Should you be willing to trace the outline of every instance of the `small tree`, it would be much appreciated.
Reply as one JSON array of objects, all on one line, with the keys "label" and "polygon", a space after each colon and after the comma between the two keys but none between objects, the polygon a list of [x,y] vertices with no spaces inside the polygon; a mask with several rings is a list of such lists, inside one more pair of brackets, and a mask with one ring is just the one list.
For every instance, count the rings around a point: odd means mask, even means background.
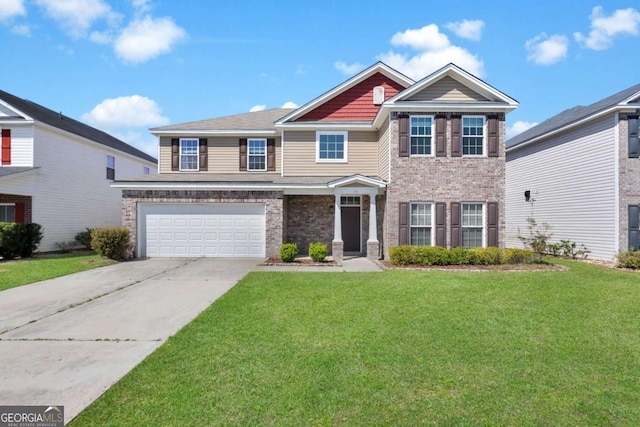
[{"label": "small tree", "polygon": [[542,256],[547,253],[549,245],[549,241],[552,235],[550,232],[550,225],[546,223],[539,225],[533,216],[533,208],[535,200],[532,198],[527,202],[531,204],[531,216],[527,217],[527,224],[528,235],[524,236],[520,235],[520,230],[518,227],[518,238],[523,244],[526,249],[530,249],[537,254],[537,261],[542,262]]}]

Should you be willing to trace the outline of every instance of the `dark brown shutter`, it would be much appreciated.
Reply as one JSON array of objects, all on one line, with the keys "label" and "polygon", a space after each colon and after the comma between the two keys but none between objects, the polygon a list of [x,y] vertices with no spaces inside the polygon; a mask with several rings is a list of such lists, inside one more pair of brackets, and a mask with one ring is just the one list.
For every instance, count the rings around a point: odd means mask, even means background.
[{"label": "dark brown shutter", "polygon": [[409,115],[400,115],[399,118],[399,157],[409,157]]},{"label": "dark brown shutter", "polygon": [[171,141],[171,154],[172,152],[171,169],[173,171],[178,171],[179,169],[179,139],[175,138],[174,137]]},{"label": "dark brown shutter", "polygon": [[499,122],[497,116],[489,116],[487,121],[488,137],[488,157],[499,157]]},{"label": "dark brown shutter", "polygon": [[446,203],[436,202],[435,207],[436,239],[435,243],[437,246],[446,247]]},{"label": "dark brown shutter", "polygon": [[11,165],[11,129],[2,129],[1,134],[1,151],[0,156],[2,160],[1,161],[2,165]]},{"label": "dark brown shutter", "polygon": [[450,223],[451,225],[450,229],[451,235],[451,247],[461,247],[461,236],[462,232],[461,223],[461,204],[458,202],[453,202],[450,204],[451,208],[451,219]]},{"label": "dark brown shutter", "polygon": [[267,170],[270,171],[275,171],[276,169],[276,156],[275,139],[271,138],[267,140]]},{"label": "dark brown shutter", "polygon": [[242,171],[247,171],[247,139],[245,138],[239,140],[239,170]]},{"label": "dark brown shutter", "polygon": [[208,140],[205,138],[201,138],[199,141],[199,171],[208,171]]},{"label": "dark brown shutter", "polygon": [[640,143],[638,131],[639,129],[638,125],[639,123],[638,116],[629,116],[627,121],[628,123],[628,158],[640,158]]},{"label": "dark brown shutter", "polygon": [[405,202],[400,202],[399,205],[399,245],[405,245],[409,244],[409,203]]},{"label": "dark brown shutter", "polygon": [[629,226],[628,239],[628,248],[622,248],[625,250],[640,250],[640,205],[629,205],[628,210],[628,216],[629,214],[628,222]]},{"label": "dark brown shutter", "polygon": [[487,235],[488,240],[487,245],[490,246],[499,246],[499,227],[498,202],[488,202],[487,205],[488,214],[487,215],[487,228],[488,226]]},{"label": "dark brown shutter", "polygon": [[452,116],[451,120],[452,126],[451,134],[452,138],[452,142],[451,157],[461,157],[462,153],[461,136],[461,116]]},{"label": "dark brown shutter", "polygon": [[18,223],[24,223],[25,221],[25,204],[23,203],[15,203],[15,209],[14,213],[15,217],[15,222]]},{"label": "dark brown shutter", "polygon": [[446,116],[436,116],[435,121],[435,137],[436,135],[435,151],[436,157],[446,157]]}]

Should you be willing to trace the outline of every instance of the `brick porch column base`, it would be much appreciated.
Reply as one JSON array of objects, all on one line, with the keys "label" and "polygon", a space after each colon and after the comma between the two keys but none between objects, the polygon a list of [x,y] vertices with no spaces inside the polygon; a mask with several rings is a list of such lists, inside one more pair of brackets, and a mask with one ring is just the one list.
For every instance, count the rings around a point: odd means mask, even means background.
[{"label": "brick porch column base", "polygon": [[343,250],[344,242],[341,240],[333,240],[332,243],[332,256],[334,260],[335,261],[340,264],[342,264],[343,260]]},{"label": "brick porch column base", "polygon": [[379,241],[367,241],[367,259],[371,260],[376,261],[380,259],[379,253],[380,245]]}]

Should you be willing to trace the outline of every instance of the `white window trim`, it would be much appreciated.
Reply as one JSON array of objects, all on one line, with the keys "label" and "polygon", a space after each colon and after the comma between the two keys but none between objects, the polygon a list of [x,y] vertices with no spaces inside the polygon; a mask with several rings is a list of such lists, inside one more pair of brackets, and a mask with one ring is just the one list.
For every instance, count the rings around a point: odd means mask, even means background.
[{"label": "white window trim", "polygon": [[[316,163],[348,163],[348,131],[316,131]],[[344,159],[320,159],[320,135],[344,135]]]},{"label": "white window trim", "polygon": [[[200,166],[199,163],[200,154],[199,151],[199,139],[197,138],[180,138],[179,143],[179,170],[182,171],[199,171]],[[194,169],[183,169],[182,166],[182,156],[183,158],[182,150],[182,146],[184,141],[195,141],[197,142],[196,147],[196,168]]]},{"label": "white window trim", "polygon": [[[267,139],[265,138],[247,138],[247,172],[262,172],[267,171],[268,166],[267,163],[267,150],[268,152]],[[264,163],[265,167],[262,169],[250,169],[250,156],[251,158],[250,150],[250,141],[264,141]],[[253,155],[256,156],[258,155]]]},{"label": "white window trim", "polygon": [[431,246],[435,246],[435,208],[434,210],[435,202],[410,202],[409,211],[409,244],[411,244],[411,229],[415,227],[416,228],[422,228],[425,226],[413,226],[411,223],[411,213],[413,205],[430,205],[431,211],[431,222],[430,226],[431,230],[430,236]]},{"label": "white window trim", "polygon": [[[482,247],[487,247],[487,217],[486,219],[487,211],[486,202],[478,202],[469,201],[467,202],[462,202],[460,208],[460,214],[463,215],[464,209],[464,205],[471,204],[478,204],[482,205]],[[460,221],[461,232],[465,228],[478,228],[476,227],[465,227],[463,224],[463,220],[461,216]],[[462,234],[461,236],[461,245],[462,243]],[[472,156],[475,157],[480,157],[478,156]]]},{"label": "white window trim", "polygon": [[[461,123],[460,148],[462,157],[473,158],[482,158],[487,157],[487,123],[486,116],[482,115],[463,115],[461,118]],[[482,155],[465,155],[464,152],[464,118],[482,118],[483,122],[483,130],[482,151]]]},{"label": "white window trim", "polygon": [[[435,157],[435,115],[410,115],[409,118],[408,146],[410,157]],[[411,125],[411,121],[413,117],[420,118],[431,118],[431,154],[411,154],[411,140],[412,136],[411,130],[412,126]],[[420,135],[415,135],[416,137],[420,137]]]}]

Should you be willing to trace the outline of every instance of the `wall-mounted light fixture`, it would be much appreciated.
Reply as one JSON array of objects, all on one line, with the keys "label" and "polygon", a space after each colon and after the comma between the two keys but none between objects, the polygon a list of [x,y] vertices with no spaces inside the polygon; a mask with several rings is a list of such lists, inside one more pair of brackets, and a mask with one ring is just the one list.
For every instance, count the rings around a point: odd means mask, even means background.
[{"label": "wall-mounted light fixture", "polygon": [[531,201],[530,200],[530,196],[531,194],[530,190],[526,190],[524,193],[526,203],[527,202]]}]

